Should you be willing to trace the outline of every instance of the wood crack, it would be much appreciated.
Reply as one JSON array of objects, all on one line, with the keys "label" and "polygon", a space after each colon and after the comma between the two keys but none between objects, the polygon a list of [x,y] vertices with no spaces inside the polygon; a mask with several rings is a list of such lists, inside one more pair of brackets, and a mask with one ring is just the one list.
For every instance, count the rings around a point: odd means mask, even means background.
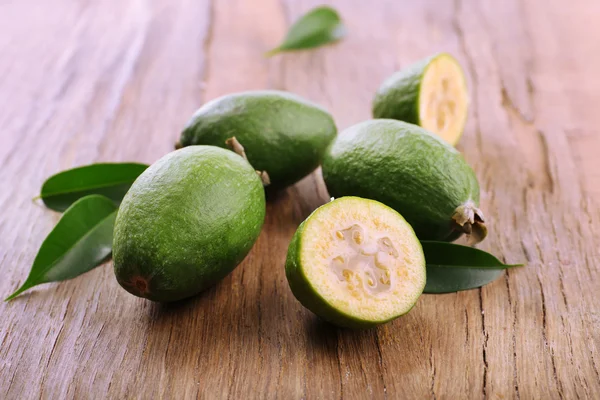
[{"label": "wood crack", "polygon": [[509,274],[507,273],[503,276],[505,276],[505,282],[508,296],[508,300],[510,312],[512,317],[511,332],[512,357],[513,369],[513,383],[515,391],[516,398],[520,400],[520,395],[519,391],[518,380],[517,356],[516,349],[516,327],[517,321],[516,304],[513,304],[512,294],[510,288]]},{"label": "wood crack", "polygon": [[[230,376],[230,382],[228,387],[227,400],[235,398],[233,394],[233,392],[235,381],[235,377],[237,376],[238,368],[239,363],[235,363],[233,369],[233,371]],[[231,360],[232,355],[230,354],[228,362],[229,367],[228,370],[231,370],[232,363]]]},{"label": "wood crack", "polygon": [[488,397],[487,396],[487,379],[488,369],[487,350],[488,340],[489,336],[486,330],[485,321],[485,314],[483,306],[482,289],[483,288],[479,288],[479,304],[481,313],[482,331],[483,341],[482,354],[482,358],[484,366],[483,371],[483,380],[482,393],[484,398]]},{"label": "wood crack", "polygon": [[167,345],[165,349],[164,357],[165,363],[165,365],[168,357],[171,341],[172,335],[174,327],[174,326],[172,323],[170,328],[169,335],[167,341]]},{"label": "wood crack", "polygon": [[568,313],[569,311],[569,304],[567,298],[566,291],[564,283],[564,272],[562,266],[560,266],[558,270],[559,274],[559,286],[560,292],[562,296],[563,301],[567,310]]},{"label": "wood crack", "polygon": [[379,332],[375,331],[374,335],[376,347],[378,352],[379,360],[379,364],[381,368],[381,378],[384,390],[384,398],[387,398],[387,387],[385,381],[385,376],[383,372],[384,372],[385,368],[384,366],[382,352],[379,337]]},{"label": "wood crack", "polygon": [[595,373],[596,378],[599,384],[600,384],[600,374],[596,366],[596,365],[594,357],[594,352],[588,348],[588,351],[590,355],[590,359],[592,366],[592,368]]},{"label": "wood crack", "polygon": [[525,244],[522,240],[520,242],[521,246],[522,251],[523,249],[523,253],[528,263],[531,263],[532,259],[530,254],[529,251],[525,245]]},{"label": "wood crack", "polygon": [[430,387],[431,399],[436,400],[435,387],[435,375],[436,371],[433,356],[433,345],[430,346],[429,357],[429,362],[431,370],[431,378]]},{"label": "wood crack", "polygon": [[[530,76],[528,75],[526,79],[526,86],[532,113],[534,116],[536,114],[535,109],[535,100],[534,102],[536,92],[535,87],[532,80]],[[534,66],[530,65],[529,64],[528,69],[532,69],[533,67]]]},{"label": "wood crack", "polygon": [[361,356],[360,361],[360,371],[364,380],[365,383],[366,381],[366,389],[370,391],[371,395],[372,393],[372,389],[369,383],[369,380],[367,372],[365,368],[364,361],[364,360]]},{"label": "wood crack", "polygon": [[542,303],[542,336],[544,343],[545,347],[549,348],[551,362],[553,374],[553,377],[556,383],[559,397],[562,399],[564,398],[562,386],[558,378],[556,363],[554,353],[554,351],[548,342],[547,333],[547,314],[545,296],[542,283],[538,275],[537,278],[540,290]]},{"label": "wood crack", "polygon": [[468,346],[469,342],[469,321],[467,308],[465,306],[464,310],[465,324],[465,347]]},{"label": "wood crack", "polygon": [[342,367],[340,354],[341,350],[341,344],[339,336],[339,331],[336,336],[336,351],[339,376],[340,386],[340,390],[339,399],[342,400],[344,399],[343,392],[343,380]]},{"label": "wood crack", "polygon": [[546,174],[548,179],[549,191],[550,194],[553,194],[555,186],[554,178],[550,164],[550,155],[548,143],[545,136],[543,131],[537,129],[536,131],[541,147],[544,163],[544,170]]},{"label": "wood crack", "polygon": [[[257,340],[258,338],[258,351],[260,362],[261,370],[264,362],[263,345],[264,347],[263,338],[264,333],[263,324],[263,312],[261,302],[262,304],[263,284],[263,278],[262,274],[263,270],[263,264],[261,264],[261,269],[258,281],[258,297],[259,299],[257,303],[258,330],[259,334]],[[240,282],[243,284],[243,281]],[[278,359],[281,360],[281,357]]]},{"label": "wood crack", "polygon": [[[12,372],[9,381],[8,389],[7,387],[6,393],[10,393],[11,388],[12,388],[17,371],[16,367]],[[40,398],[44,398],[42,397],[43,393],[43,386],[40,385]]]},{"label": "wood crack", "polygon": [[[283,344],[280,335],[277,335],[277,344],[278,356],[279,366],[277,378],[277,387],[276,394],[280,393],[279,392],[279,387],[281,386],[283,369],[283,355],[284,353],[283,348]],[[277,292],[277,283],[276,281],[273,289],[275,298],[283,298]],[[262,365],[264,362],[264,357],[261,351],[261,371],[262,369]],[[260,286],[262,293],[262,282]],[[261,272],[263,267],[264,263],[261,267]]]},{"label": "wood crack", "polygon": [[530,127],[534,125],[534,120],[533,116],[529,116],[525,115],[513,101],[510,96],[503,80],[504,79],[500,79],[500,86],[501,92],[502,104],[505,109],[509,109],[514,115],[518,117],[518,118],[522,124]]},{"label": "wood crack", "polygon": [[54,342],[49,356],[45,366],[43,376],[40,385],[41,390],[40,393],[40,397],[42,397],[44,386],[45,381],[48,375],[47,371],[52,358],[58,343],[61,337],[61,335],[65,325],[63,322]]}]

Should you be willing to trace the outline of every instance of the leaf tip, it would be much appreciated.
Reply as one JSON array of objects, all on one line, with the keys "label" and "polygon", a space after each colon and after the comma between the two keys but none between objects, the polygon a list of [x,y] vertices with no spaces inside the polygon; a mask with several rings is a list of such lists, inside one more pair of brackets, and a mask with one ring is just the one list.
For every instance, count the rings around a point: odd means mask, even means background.
[{"label": "leaf tip", "polygon": [[18,296],[28,288],[26,288],[22,287],[18,289],[13,293],[4,299],[4,302],[7,302],[12,300]]},{"label": "leaf tip", "polygon": [[264,57],[267,58],[269,58],[281,52],[281,48],[280,47],[276,47],[276,48],[270,50],[264,53]]}]

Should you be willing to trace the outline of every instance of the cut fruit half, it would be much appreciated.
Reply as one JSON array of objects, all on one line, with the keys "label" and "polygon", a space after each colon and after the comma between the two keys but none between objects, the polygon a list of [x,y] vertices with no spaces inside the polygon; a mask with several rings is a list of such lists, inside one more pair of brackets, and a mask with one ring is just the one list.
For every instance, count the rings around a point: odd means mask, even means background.
[{"label": "cut fruit half", "polygon": [[429,58],[418,62],[390,76],[382,85],[377,92],[373,106],[373,114],[375,118],[387,118],[400,120],[419,125],[436,134],[452,145],[456,144],[462,135],[466,122],[468,110],[468,93],[465,76],[461,67],[457,60],[447,53],[440,53]]},{"label": "cut fruit half", "polygon": [[301,224],[293,238],[289,248],[286,264],[286,275],[293,294],[305,307],[324,319],[339,326],[354,328],[366,328],[382,324],[405,314],[412,308],[423,291],[426,282],[425,261],[421,245],[412,228],[399,213],[379,202],[355,197],[342,197],[320,207]]},{"label": "cut fruit half", "polygon": [[422,78],[419,96],[419,109],[420,125],[424,128],[435,133],[454,146],[462,134],[466,121],[468,109],[468,98],[465,78],[461,67],[455,59],[448,54],[440,54],[432,59],[426,68]]}]

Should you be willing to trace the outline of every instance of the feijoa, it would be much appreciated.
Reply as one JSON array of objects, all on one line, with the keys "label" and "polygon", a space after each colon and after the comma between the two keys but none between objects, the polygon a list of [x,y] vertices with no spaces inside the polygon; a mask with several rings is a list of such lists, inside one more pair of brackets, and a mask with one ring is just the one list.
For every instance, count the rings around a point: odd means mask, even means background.
[{"label": "feijoa", "polygon": [[293,294],[306,308],[326,320],[339,326],[353,328],[366,328],[382,324],[407,313],[414,305],[425,287],[426,279],[425,261],[421,245],[410,226],[399,213],[379,202],[355,197],[344,197],[332,201],[318,208],[298,227],[289,247],[286,263],[286,276]]},{"label": "feijoa", "polygon": [[221,97],[207,103],[197,110],[182,133],[178,146],[201,145],[209,145],[230,148],[234,137],[238,141],[250,164],[257,170],[267,173],[270,183],[270,187],[276,189],[285,187],[296,182],[317,168],[320,164],[325,151],[337,132],[335,124],[330,114],[319,106],[291,93],[269,90],[271,91],[251,91],[232,94]]},{"label": "feijoa", "polygon": [[387,78],[378,90],[373,101],[373,118],[395,119],[419,125],[441,137],[452,145],[456,144],[463,132],[466,121],[468,109],[468,93],[464,74],[459,62],[448,53],[440,53],[415,63]]},{"label": "feijoa", "polygon": [[174,301],[194,295],[220,280],[233,270],[245,257],[258,237],[265,217],[265,193],[260,179],[250,164],[236,153],[213,146],[191,146],[168,154],[152,165],[135,181],[123,200],[116,217],[113,246],[114,272],[120,285],[134,295],[156,301]]},{"label": "feijoa", "polygon": [[463,233],[470,234],[473,242],[482,240],[486,234],[483,214],[479,209],[479,185],[475,174],[458,151],[437,136],[416,125],[390,119],[378,119],[360,123],[349,128],[340,134],[328,150],[322,165],[323,176],[331,197],[356,196],[374,199],[394,208],[409,222],[420,240],[438,240],[451,241],[456,239]]}]

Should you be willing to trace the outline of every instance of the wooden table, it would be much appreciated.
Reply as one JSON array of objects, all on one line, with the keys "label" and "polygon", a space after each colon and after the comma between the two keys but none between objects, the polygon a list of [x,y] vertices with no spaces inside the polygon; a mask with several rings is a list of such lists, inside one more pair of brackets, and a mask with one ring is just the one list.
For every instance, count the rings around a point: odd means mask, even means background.
[{"label": "wooden table", "polygon": [[467,130],[458,146],[477,173],[483,188],[482,206],[489,220],[490,235],[481,247],[511,263],[525,261],[528,267],[514,270],[484,288],[455,294],[422,296],[412,313],[378,329],[356,332],[335,329],[314,317],[294,299],[285,280],[283,266],[288,242],[299,223],[328,197],[318,172],[271,200],[263,233],[248,258],[226,280],[192,300],[172,305],[159,305],[133,297],[117,286],[110,263],[74,280],[39,287],[11,302],[0,304],[0,399],[61,398],[310,398],[437,398],[546,399],[600,398],[600,269],[599,264],[600,216],[600,55],[600,3],[596,1],[524,0],[334,1],[348,28],[348,38],[333,47],[265,59],[262,53],[278,44],[290,23],[320,0],[179,0],[88,1],[0,1],[0,293],[7,296],[24,280],[42,241],[60,216],[30,201],[46,177],[65,168],[101,161],[153,161],[170,151],[188,117],[203,102],[233,91],[267,88],[293,91],[329,108],[341,129],[368,118],[374,89],[393,71],[442,49],[457,55],[468,75],[472,104]]}]

